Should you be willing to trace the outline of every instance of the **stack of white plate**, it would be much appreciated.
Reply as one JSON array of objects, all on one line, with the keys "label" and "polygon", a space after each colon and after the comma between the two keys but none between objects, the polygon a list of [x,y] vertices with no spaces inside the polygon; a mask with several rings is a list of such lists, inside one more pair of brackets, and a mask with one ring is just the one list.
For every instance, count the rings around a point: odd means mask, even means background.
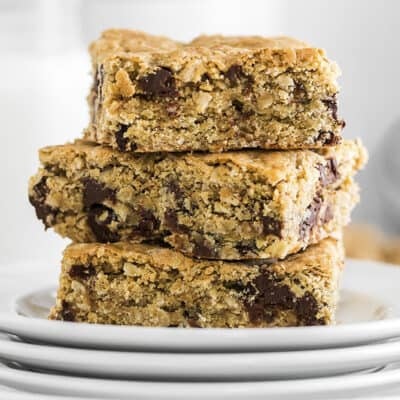
[{"label": "stack of white plate", "polygon": [[348,398],[356,396],[381,396],[388,393],[400,393],[400,268],[373,262],[348,260],[346,267],[337,326],[321,327],[258,329],[194,329],[104,326],[45,320],[53,301],[57,271],[47,265],[0,265],[0,332],[0,386],[0,399],[42,399],[69,396],[75,398],[122,399],[278,399]]}]

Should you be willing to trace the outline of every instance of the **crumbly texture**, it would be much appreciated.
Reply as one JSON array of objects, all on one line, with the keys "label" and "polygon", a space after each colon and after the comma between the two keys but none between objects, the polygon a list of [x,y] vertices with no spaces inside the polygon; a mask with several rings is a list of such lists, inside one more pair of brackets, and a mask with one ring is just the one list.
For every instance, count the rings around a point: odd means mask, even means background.
[{"label": "crumbly texture", "polygon": [[50,318],[67,321],[128,325],[178,327],[257,327],[322,325],[334,323],[338,294],[338,283],[343,264],[342,243],[331,238],[326,240],[282,261],[268,259],[236,262],[191,259],[175,251],[155,246],[122,242],[113,244],[74,244],[69,246],[64,253],[56,306],[52,309]]},{"label": "crumbly texture", "polygon": [[206,154],[126,154],[101,146],[79,141],[73,144],[43,148],[39,153],[43,168],[30,180],[29,197],[39,218],[49,227],[77,242],[101,242],[163,240],[179,251],[198,258],[222,259],[283,258],[338,231],[349,221],[350,212],[358,200],[358,190],[351,178],[365,162],[365,151],[359,142],[347,141],[338,146],[317,151],[306,150],[288,151],[252,151]]},{"label": "crumbly texture", "polygon": [[339,72],[336,64],[327,59],[324,51],[287,37],[266,38],[254,36],[244,37],[201,36],[188,43],[179,43],[166,38],[148,35],[141,32],[124,30],[108,30],[90,46],[93,74],[93,86],[88,99],[91,111],[91,123],[85,134],[86,139],[111,146],[122,151],[148,152],[167,151],[192,151],[197,150],[214,152],[250,148],[278,149],[301,148],[316,148],[339,143],[344,122],[337,116],[337,99],[338,87],[336,81]]}]

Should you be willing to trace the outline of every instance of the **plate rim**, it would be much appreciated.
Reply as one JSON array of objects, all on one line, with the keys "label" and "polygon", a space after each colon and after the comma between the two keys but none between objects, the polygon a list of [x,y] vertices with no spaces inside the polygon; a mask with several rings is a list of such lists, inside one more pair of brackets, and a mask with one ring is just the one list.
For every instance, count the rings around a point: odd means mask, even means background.
[{"label": "plate rim", "polygon": [[[236,398],[244,395],[249,396],[256,395],[258,399],[267,396],[283,396],[283,398],[291,398],[295,396],[311,394],[315,396],[319,394],[349,394],[357,391],[358,396],[362,392],[383,388],[400,383],[400,366],[385,368],[369,374],[354,374],[331,377],[291,380],[244,382],[169,382],[112,380],[96,378],[88,378],[58,375],[12,368],[4,365],[0,365],[0,384],[10,387],[26,390],[33,389],[36,393],[73,396],[76,394],[96,396],[100,398],[109,398],[109,396],[120,396],[124,399],[134,395],[138,398],[147,398],[181,399],[196,398],[204,398],[212,394],[214,398],[225,398],[229,396]],[[96,389],[101,391],[100,397]]]},{"label": "plate rim", "polygon": [[[392,317],[383,320],[349,323],[333,326],[291,327],[261,328],[241,328],[237,329],[223,328],[173,328],[105,325],[99,325],[58,321],[50,321],[45,319],[24,317],[11,312],[0,313],[0,331],[43,342],[81,347],[85,347],[119,349],[135,349],[139,348],[144,351],[151,349],[180,352],[185,350],[190,352],[203,351],[207,349],[220,352],[241,350],[245,348],[249,351],[259,350],[303,348],[324,348],[368,343],[400,336],[400,317]],[[348,268],[356,268],[366,263],[372,268],[389,268],[393,271],[399,267],[379,262],[347,259]],[[21,293],[16,293],[12,296],[14,301],[19,296],[25,296],[33,290],[26,290]],[[162,343],[151,341],[153,335],[163,336]],[[118,338],[112,343],[106,340],[110,337]],[[87,337],[89,334],[91,339],[82,341],[82,337]],[[281,344],[271,345],[271,340]],[[212,337],[213,343],[209,342]]]},{"label": "plate rim", "polygon": [[[374,368],[378,366],[400,362],[400,341],[392,341],[362,346],[338,348],[273,352],[209,353],[185,353],[181,354],[157,352],[146,353],[140,352],[126,352],[107,350],[79,349],[64,347],[59,347],[14,341],[4,335],[0,340],[0,358],[41,369],[45,365],[49,365],[49,370],[67,374],[77,371],[95,376],[111,377],[122,376],[126,379],[136,377],[163,378],[198,378],[220,380],[224,378],[243,378],[243,371],[252,371],[245,374],[247,380],[276,379],[282,376],[282,371],[290,371],[284,377],[292,377],[297,374],[299,369],[304,372],[303,377],[327,376],[325,374],[341,374]],[[106,365],[113,373],[94,372],[99,370],[98,365]],[[121,369],[131,373],[120,373]],[[320,371],[321,375],[315,374],[315,370]],[[173,374],[170,373],[172,367]]]}]

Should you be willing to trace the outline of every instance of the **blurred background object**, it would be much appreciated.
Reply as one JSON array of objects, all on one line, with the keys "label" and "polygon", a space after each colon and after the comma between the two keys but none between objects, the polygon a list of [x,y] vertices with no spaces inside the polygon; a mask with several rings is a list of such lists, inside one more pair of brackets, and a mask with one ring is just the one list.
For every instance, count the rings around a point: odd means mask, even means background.
[{"label": "blurred background object", "polygon": [[353,224],[345,228],[344,233],[344,240],[347,256],[353,258],[375,260],[400,265],[400,237],[390,237],[386,235],[378,228],[372,225],[362,224]]},{"label": "blurred background object", "polygon": [[353,224],[344,229],[344,240],[347,256],[353,258],[358,258],[366,260],[372,260],[381,261],[393,264],[400,264],[400,237],[390,237],[386,235],[375,226],[363,224]]},{"label": "blurred background object", "polygon": [[[58,262],[59,254],[65,243],[55,235],[45,236],[42,226],[32,215],[33,211],[27,200],[27,180],[37,167],[37,149],[45,145],[63,143],[79,135],[89,119],[85,99],[90,83],[90,65],[86,50],[89,42],[97,37],[102,30],[112,27],[129,28],[165,35],[181,40],[188,40],[201,33],[280,35],[290,35],[326,49],[329,57],[337,61],[344,73],[341,79],[340,114],[348,122],[344,135],[350,138],[360,136],[370,151],[370,162],[360,179],[363,191],[361,204],[355,212],[354,220],[376,226],[383,231],[400,234],[400,161],[397,155],[400,148],[400,94],[398,76],[400,65],[400,53],[398,49],[400,2],[396,0],[338,0],[334,2],[325,0],[173,0],[0,0],[0,43],[2,58],[0,65],[1,80],[0,85],[1,161],[0,177],[2,184],[0,205],[3,210],[0,261],[17,260],[26,256]],[[395,254],[399,244],[393,241],[391,251],[387,245],[386,254]],[[373,245],[364,248],[372,253]]]}]

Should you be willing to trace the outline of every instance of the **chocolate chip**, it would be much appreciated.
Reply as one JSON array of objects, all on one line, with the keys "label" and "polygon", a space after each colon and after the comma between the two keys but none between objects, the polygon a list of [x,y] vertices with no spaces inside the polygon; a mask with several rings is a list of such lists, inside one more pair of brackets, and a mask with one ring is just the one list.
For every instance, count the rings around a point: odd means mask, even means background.
[{"label": "chocolate chip", "polygon": [[92,90],[94,94],[92,97],[91,106],[92,104],[92,123],[95,123],[96,119],[96,116],[100,108],[103,96],[102,89],[102,87],[104,79],[104,66],[101,64],[97,66],[96,74],[95,72],[94,77],[93,87]]},{"label": "chocolate chip", "polygon": [[295,310],[298,317],[305,325],[323,325],[324,323],[323,318],[317,318],[318,310],[318,304],[315,298],[311,294],[307,292],[300,299],[296,299],[295,306]]},{"label": "chocolate chip", "polygon": [[238,100],[234,99],[232,102],[232,106],[234,107],[237,112],[242,113],[243,109],[243,105],[244,106],[242,102]]},{"label": "chocolate chip", "polygon": [[187,319],[187,321],[190,327],[195,328],[201,328],[200,324],[199,324],[198,320],[194,319]]},{"label": "chocolate chip", "polygon": [[246,285],[241,281],[226,281],[222,283],[224,287],[229,290],[233,290],[240,293],[243,292],[247,291],[248,287],[248,285]]},{"label": "chocolate chip", "polygon": [[57,210],[43,203],[43,201],[36,198],[32,196],[29,196],[29,200],[31,204],[35,209],[36,217],[44,223],[46,229],[52,226],[54,222],[57,212]]},{"label": "chocolate chip", "polygon": [[128,130],[129,126],[130,125],[125,125],[121,124],[119,129],[115,134],[116,141],[118,146],[118,149],[122,152],[126,151],[127,149],[128,138],[124,136],[125,132]]},{"label": "chocolate chip", "polygon": [[75,314],[70,304],[64,300],[62,302],[62,307],[60,313],[61,319],[64,321],[74,322],[75,320]]},{"label": "chocolate chip", "polygon": [[253,301],[246,303],[246,306],[250,321],[253,323],[258,323],[264,320],[271,322],[271,316],[269,313],[274,307],[278,306],[283,309],[287,308],[291,309],[293,306],[293,295],[287,285],[279,285],[272,277],[265,273],[256,277],[252,284],[256,289],[256,295]]},{"label": "chocolate chip", "polygon": [[94,204],[98,204],[104,202],[102,201],[107,200],[115,201],[115,190],[106,187],[103,183],[99,182],[94,179],[90,178],[85,178],[83,181],[84,188],[83,189],[83,203],[85,207],[89,207]]},{"label": "chocolate chip", "polygon": [[159,229],[160,223],[159,221],[150,210],[141,208],[138,213],[140,218],[139,223],[137,227],[137,231],[141,236],[145,237],[149,237],[154,236],[156,231]]},{"label": "chocolate chip", "polygon": [[120,240],[120,236],[117,232],[113,232],[108,226],[110,224],[114,221],[118,220],[117,216],[112,209],[107,207],[103,205],[96,204],[91,206],[88,212],[88,224],[96,238],[97,241],[102,243],[115,242]]},{"label": "chocolate chip", "polygon": [[309,102],[309,99],[308,99],[306,90],[303,83],[295,81],[294,84],[293,95],[293,99],[296,103],[300,103],[304,104]]},{"label": "chocolate chip", "polygon": [[318,304],[315,299],[311,294],[307,293],[300,298],[297,298],[287,285],[285,285],[275,279],[272,274],[264,271],[251,283],[256,289],[256,295],[252,301],[246,303],[246,307],[251,323],[259,323],[263,321],[272,322],[275,316],[278,311],[293,310],[296,314],[299,322],[308,325],[322,324],[324,322],[316,318],[318,311]]},{"label": "chocolate chip", "polygon": [[326,164],[325,165],[319,164],[317,167],[320,173],[320,179],[321,185],[325,187],[326,186],[335,182],[340,178],[340,176],[336,159],[332,158],[326,160]]},{"label": "chocolate chip", "polygon": [[340,137],[335,135],[332,131],[328,131],[320,130],[318,136],[316,140],[317,142],[321,142],[323,144],[330,145],[334,145],[339,144],[341,140]]},{"label": "chocolate chip", "polygon": [[231,86],[236,86],[239,80],[245,76],[245,75],[241,66],[236,64],[235,64],[231,66],[230,66],[228,70],[224,73],[225,77],[230,81]]},{"label": "chocolate chip", "polygon": [[282,222],[279,220],[272,217],[266,216],[262,216],[261,219],[262,224],[263,228],[263,234],[266,235],[272,234],[280,238],[282,238]]},{"label": "chocolate chip", "polygon": [[188,306],[185,308],[185,303],[182,302],[182,307],[184,308],[183,315],[189,325],[189,326],[194,327],[200,328],[201,327],[198,322],[198,316],[200,312],[200,310],[195,306],[190,307]]},{"label": "chocolate chip", "polygon": [[254,253],[255,249],[257,248],[256,245],[255,240],[242,240],[237,243],[235,247],[241,256],[242,256],[246,255],[250,253]]},{"label": "chocolate chip", "polygon": [[173,233],[178,233],[187,234],[191,231],[190,230],[186,225],[180,224],[178,222],[178,217],[176,211],[172,209],[167,209],[164,215],[164,223],[168,230],[169,230]]},{"label": "chocolate chip", "polygon": [[46,200],[45,199],[49,192],[49,189],[47,185],[47,177],[42,177],[40,181],[35,185],[33,186],[33,190],[36,195],[38,199],[42,200]]},{"label": "chocolate chip", "polygon": [[92,276],[96,274],[96,270],[92,264],[88,264],[84,265],[76,264],[78,265],[72,265],[69,271],[69,275],[72,279],[79,280],[86,280]]},{"label": "chocolate chip", "polygon": [[228,70],[224,73],[224,75],[228,80],[231,87],[234,87],[238,85],[239,81],[243,81],[243,93],[246,95],[250,93],[255,80],[250,76],[245,74],[241,66],[236,64],[235,64],[231,66],[230,66]]},{"label": "chocolate chip", "polygon": [[332,116],[335,121],[338,121],[337,110],[337,104],[336,95],[335,95],[331,97],[323,100],[322,101],[327,108],[331,111]]},{"label": "chocolate chip", "polygon": [[243,119],[246,119],[253,115],[254,115],[254,111],[250,109],[246,110],[244,107],[244,104],[240,101],[235,99],[232,101],[232,105],[236,111],[241,115],[239,116]]},{"label": "chocolate chip", "polygon": [[208,73],[203,73],[201,77],[201,81],[203,82],[207,81],[211,81],[211,78]]},{"label": "chocolate chip", "polygon": [[44,223],[46,229],[51,226],[55,217],[57,213],[57,210],[50,206],[45,204],[46,198],[49,192],[49,189],[47,185],[47,177],[42,177],[40,181],[32,188],[34,195],[28,197],[31,204],[35,209],[36,217]]},{"label": "chocolate chip", "polygon": [[193,251],[193,256],[199,258],[216,258],[217,254],[217,252],[212,247],[205,239],[201,238],[200,238],[196,240],[195,241]]},{"label": "chocolate chip", "polygon": [[161,67],[153,73],[147,75],[143,77],[138,80],[138,84],[139,88],[143,91],[145,95],[156,97],[175,97],[179,94],[176,89],[175,79],[171,70],[165,67]]},{"label": "chocolate chip", "polygon": [[303,240],[312,232],[313,228],[317,225],[319,218],[320,211],[323,203],[323,199],[321,194],[317,193],[310,205],[307,207],[306,212],[307,216],[303,220],[300,225],[299,232],[300,239]]}]

